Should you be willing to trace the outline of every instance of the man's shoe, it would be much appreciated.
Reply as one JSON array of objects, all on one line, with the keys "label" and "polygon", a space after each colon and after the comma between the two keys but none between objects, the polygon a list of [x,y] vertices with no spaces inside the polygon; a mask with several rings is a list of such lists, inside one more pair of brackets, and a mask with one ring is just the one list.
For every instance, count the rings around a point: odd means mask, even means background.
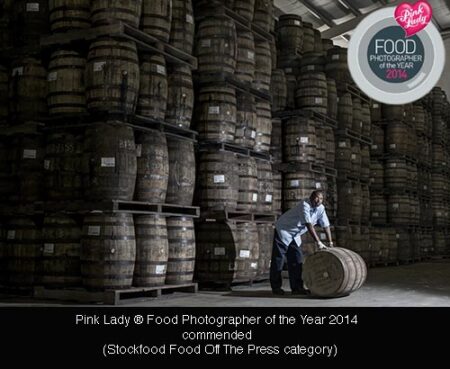
[{"label": "man's shoe", "polygon": [[304,289],[300,289],[298,290],[294,290],[290,293],[293,295],[309,295],[312,293],[308,290]]},{"label": "man's shoe", "polygon": [[284,295],[285,293],[285,291],[281,288],[277,289],[273,289],[272,292],[275,295]]}]

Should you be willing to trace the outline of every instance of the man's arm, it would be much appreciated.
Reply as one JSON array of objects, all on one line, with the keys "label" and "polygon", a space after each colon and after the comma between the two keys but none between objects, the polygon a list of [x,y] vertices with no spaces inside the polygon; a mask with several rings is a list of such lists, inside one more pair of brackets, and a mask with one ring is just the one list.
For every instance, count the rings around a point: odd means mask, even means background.
[{"label": "man's arm", "polygon": [[333,247],[333,243],[330,228],[330,223],[327,215],[325,209],[324,210],[319,219],[318,218],[318,222],[320,225],[325,231],[328,242],[330,247]]},{"label": "man's arm", "polygon": [[306,226],[309,232],[312,236],[314,240],[316,243],[320,242],[320,240],[315,230],[314,226],[310,223],[306,223]]}]

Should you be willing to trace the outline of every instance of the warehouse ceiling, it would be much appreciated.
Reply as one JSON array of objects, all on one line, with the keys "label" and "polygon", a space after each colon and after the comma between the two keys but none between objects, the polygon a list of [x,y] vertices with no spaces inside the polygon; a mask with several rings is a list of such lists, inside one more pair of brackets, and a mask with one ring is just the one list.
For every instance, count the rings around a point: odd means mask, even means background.
[{"label": "warehouse ceiling", "polygon": [[[304,21],[312,23],[316,29],[320,29],[323,38],[332,38],[335,44],[346,47],[352,31],[364,17],[367,14],[373,11],[386,6],[395,6],[403,2],[414,3],[418,0],[409,1],[401,0],[274,0],[275,7],[278,9],[278,14],[287,13],[300,15]],[[444,36],[450,35],[450,0],[427,0],[433,8],[433,18],[434,23]]]}]

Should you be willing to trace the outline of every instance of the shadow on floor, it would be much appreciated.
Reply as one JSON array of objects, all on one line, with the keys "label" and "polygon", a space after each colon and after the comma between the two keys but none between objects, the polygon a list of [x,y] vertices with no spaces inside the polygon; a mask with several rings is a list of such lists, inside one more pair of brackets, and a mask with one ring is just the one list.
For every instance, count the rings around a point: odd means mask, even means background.
[{"label": "shadow on floor", "polygon": [[259,298],[286,299],[297,299],[320,300],[327,300],[348,297],[349,295],[337,297],[322,297],[307,295],[290,295],[290,291],[286,291],[285,295],[273,295],[270,290],[259,290],[255,291],[235,291],[227,293],[222,296],[234,297],[255,298]]}]

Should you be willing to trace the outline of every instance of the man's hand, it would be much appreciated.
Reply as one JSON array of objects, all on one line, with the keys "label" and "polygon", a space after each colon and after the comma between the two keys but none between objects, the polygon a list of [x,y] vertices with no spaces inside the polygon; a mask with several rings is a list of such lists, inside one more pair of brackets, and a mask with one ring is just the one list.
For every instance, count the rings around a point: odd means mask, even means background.
[{"label": "man's hand", "polygon": [[328,247],[332,248],[333,246],[334,248],[334,243],[330,241],[328,245]]},{"label": "man's hand", "polygon": [[320,241],[317,242],[317,247],[320,249],[327,249],[327,246]]}]

